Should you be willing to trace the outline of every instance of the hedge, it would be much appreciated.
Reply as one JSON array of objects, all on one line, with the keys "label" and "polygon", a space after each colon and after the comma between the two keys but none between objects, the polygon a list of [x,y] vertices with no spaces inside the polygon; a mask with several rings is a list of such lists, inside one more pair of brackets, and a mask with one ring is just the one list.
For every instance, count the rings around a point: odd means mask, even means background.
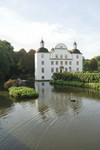
[{"label": "hedge", "polygon": [[100,83],[100,73],[54,73],[53,75],[53,79],[56,80],[73,81],[77,81],[87,83]]}]

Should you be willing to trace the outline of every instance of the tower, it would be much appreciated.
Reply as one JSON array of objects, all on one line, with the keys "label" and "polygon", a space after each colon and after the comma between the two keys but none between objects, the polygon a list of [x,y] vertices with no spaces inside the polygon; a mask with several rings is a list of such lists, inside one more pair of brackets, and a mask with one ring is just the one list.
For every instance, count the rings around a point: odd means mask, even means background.
[{"label": "tower", "polygon": [[77,43],[74,41],[73,45],[73,49],[77,49]]},{"label": "tower", "polygon": [[40,46],[41,48],[44,47],[44,43],[43,38],[40,43]]}]

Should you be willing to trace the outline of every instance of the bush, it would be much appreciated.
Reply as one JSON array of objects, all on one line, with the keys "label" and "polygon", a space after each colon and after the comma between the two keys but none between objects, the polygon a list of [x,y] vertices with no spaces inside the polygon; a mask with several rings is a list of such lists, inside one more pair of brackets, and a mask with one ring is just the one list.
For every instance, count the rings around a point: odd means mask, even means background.
[{"label": "bush", "polygon": [[9,90],[9,94],[10,96],[15,98],[18,99],[26,99],[37,98],[38,96],[38,94],[35,90],[35,89],[27,87],[10,87]]},{"label": "bush", "polygon": [[14,80],[10,79],[8,81],[4,83],[4,87],[6,88],[10,88],[12,86],[18,86],[19,84],[18,80]]},{"label": "bush", "polygon": [[100,73],[54,73],[53,75],[53,79],[56,80],[72,81],[77,81],[87,83],[91,83],[89,82],[96,83],[100,83]]}]

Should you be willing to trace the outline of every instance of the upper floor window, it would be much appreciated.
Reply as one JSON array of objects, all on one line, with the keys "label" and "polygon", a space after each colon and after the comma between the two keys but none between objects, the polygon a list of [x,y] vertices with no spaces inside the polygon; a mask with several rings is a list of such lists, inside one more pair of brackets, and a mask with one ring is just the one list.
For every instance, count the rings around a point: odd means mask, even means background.
[{"label": "upper floor window", "polygon": [[69,61],[69,65],[72,65],[72,61]]},{"label": "upper floor window", "polygon": [[41,64],[44,65],[44,61],[41,61]]},{"label": "upper floor window", "polygon": [[51,65],[54,65],[54,61],[51,61]]},{"label": "upper floor window", "polygon": [[61,53],[60,58],[63,58],[63,55]]},{"label": "upper floor window", "polygon": [[56,61],[56,65],[58,65],[58,61]]},{"label": "upper floor window", "polygon": [[67,57],[67,55],[65,55],[65,60]]},{"label": "upper floor window", "polygon": [[44,58],[44,54],[41,54],[41,58]]},{"label": "upper floor window", "polygon": [[56,53],[55,57],[58,58],[58,55]]},{"label": "upper floor window", "polygon": [[76,55],[76,58],[79,58],[79,55]]},{"label": "upper floor window", "polygon": [[79,61],[77,61],[76,64],[79,65]]},{"label": "upper floor window", "polygon": [[65,61],[65,65],[67,65],[67,61]]},{"label": "upper floor window", "polygon": [[60,64],[63,65],[63,61],[61,61]]},{"label": "upper floor window", "polygon": [[41,72],[44,73],[44,68],[41,68]]}]

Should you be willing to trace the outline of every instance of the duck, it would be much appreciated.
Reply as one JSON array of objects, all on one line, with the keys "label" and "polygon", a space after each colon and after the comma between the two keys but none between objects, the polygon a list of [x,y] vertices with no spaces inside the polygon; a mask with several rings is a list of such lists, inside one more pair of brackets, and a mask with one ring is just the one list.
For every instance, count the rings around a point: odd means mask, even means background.
[{"label": "duck", "polygon": [[77,100],[70,98],[68,99],[72,102],[75,102]]}]

